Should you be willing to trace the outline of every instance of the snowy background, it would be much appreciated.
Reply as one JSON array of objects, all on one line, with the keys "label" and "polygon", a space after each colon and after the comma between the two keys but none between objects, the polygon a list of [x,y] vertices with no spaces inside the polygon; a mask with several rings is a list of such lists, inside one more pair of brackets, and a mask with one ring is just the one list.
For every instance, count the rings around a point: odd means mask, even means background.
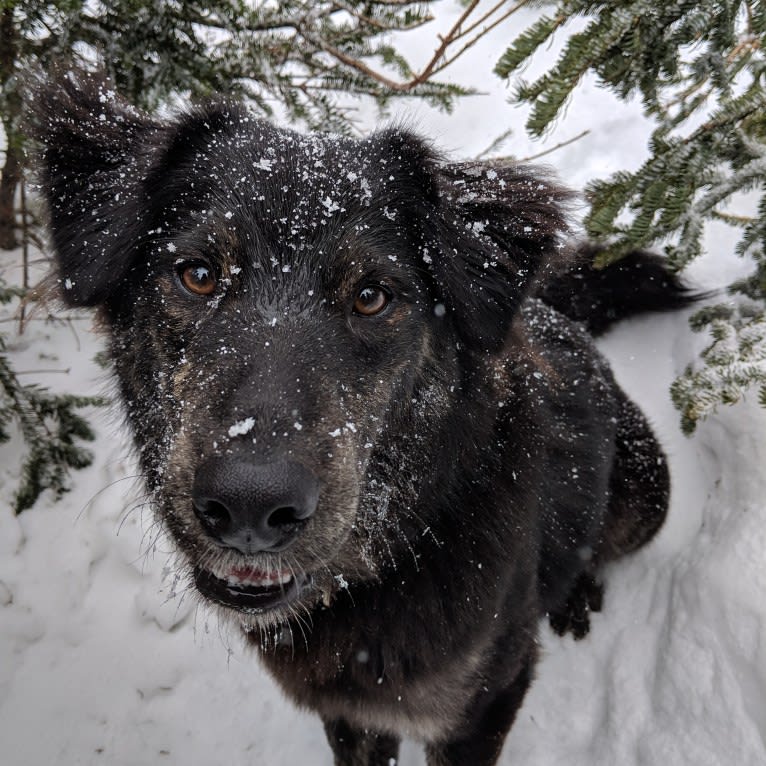
[{"label": "snowy background", "polygon": [[[93,466],[75,475],[73,490],[58,504],[44,496],[33,509],[14,518],[7,497],[16,483],[18,441],[0,448],[0,482],[7,499],[0,502],[0,765],[13,766],[52,764],[198,764],[331,766],[332,759],[318,719],[294,709],[243,648],[237,635],[226,632],[191,598],[173,594],[166,544],[145,507],[118,413],[93,412],[98,435]],[[590,636],[578,643],[541,628],[542,663],[503,752],[501,764],[589,766],[753,766],[766,764],[766,417],[753,397],[703,423],[692,438],[682,437],[668,394],[669,383],[696,355],[706,340],[691,333],[684,314],[643,318],[617,327],[601,344],[624,388],[647,412],[669,456],[673,478],[671,513],[662,532],[648,548],[608,569],[604,612],[594,617]],[[510,126],[515,131],[505,151],[526,158],[590,129],[589,135],[543,158],[575,189],[618,168],[635,168],[644,158],[650,126],[642,119],[639,104],[625,106],[587,81],[569,107],[566,118],[543,144],[530,142],[523,133],[524,113],[506,104],[506,88],[490,71],[506,44],[532,17],[519,13],[456,64],[450,76],[487,94],[463,101],[451,117],[413,104],[395,110],[455,157],[474,157]],[[109,391],[108,376],[92,360],[103,344],[84,316],[63,324],[30,321],[23,336],[9,335],[12,361],[25,380],[82,394]],[[709,233],[707,255],[688,272],[697,286],[720,287],[742,272],[743,265],[730,255],[731,239],[723,229]],[[428,58],[438,29],[433,25],[404,37],[414,60]],[[425,760],[416,744],[404,743],[400,766],[421,766]],[[373,109],[360,110],[360,125],[369,130],[376,123]],[[6,279],[18,281],[14,257],[4,257]],[[444,28],[456,14],[445,7],[437,25]]]}]

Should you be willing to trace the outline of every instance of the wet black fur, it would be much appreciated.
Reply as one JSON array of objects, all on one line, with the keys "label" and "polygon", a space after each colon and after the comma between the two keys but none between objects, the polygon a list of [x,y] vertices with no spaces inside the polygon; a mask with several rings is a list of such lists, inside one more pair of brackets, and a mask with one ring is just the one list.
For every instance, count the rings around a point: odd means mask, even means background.
[{"label": "wet black fur", "polygon": [[[220,610],[238,622],[291,699],[321,715],[338,765],[389,765],[403,734],[422,740],[431,766],[482,766],[494,763],[535,671],[538,623],[546,614],[559,632],[587,633],[589,611],[602,605],[597,565],[640,547],[661,527],[670,486],[665,459],[639,409],[622,393],[588,335],[568,314],[598,330],[624,315],[663,304],[683,305],[685,295],[656,261],[640,253],[598,275],[562,245],[568,194],[539,171],[510,164],[448,163],[412,132],[392,128],[362,140],[294,134],[260,121],[233,104],[212,104],[160,121],[135,111],[97,81],[79,74],[34,86],[34,121],[62,296],[70,305],[98,307],[109,336],[117,380],[156,510],[177,542],[184,568],[242,565],[240,554],[220,551],[193,514],[189,495],[196,467],[213,454],[263,462],[288,456],[312,469],[322,483],[318,510],[277,565],[265,553],[253,557],[258,568],[288,567],[312,574],[314,584],[292,608],[264,616]],[[217,272],[220,289],[211,299],[185,293],[176,274],[178,259],[203,259]],[[360,285],[386,284],[394,299],[378,317],[359,317],[350,310]],[[650,266],[659,277],[653,298],[634,280]],[[252,431],[232,437],[229,427],[252,416]]]},{"label": "wet black fur", "polygon": [[606,268],[597,269],[591,266],[604,254],[604,247],[585,242],[579,247],[565,270],[541,286],[538,295],[549,305],[573,319],[584,324],[592,335],[600,335],[617,321],[642,312],[672,311],[700,300],[705,296],[686,287],[677,276],[668,270],[664,259],[659,255],[643,251],[635,251]]}]

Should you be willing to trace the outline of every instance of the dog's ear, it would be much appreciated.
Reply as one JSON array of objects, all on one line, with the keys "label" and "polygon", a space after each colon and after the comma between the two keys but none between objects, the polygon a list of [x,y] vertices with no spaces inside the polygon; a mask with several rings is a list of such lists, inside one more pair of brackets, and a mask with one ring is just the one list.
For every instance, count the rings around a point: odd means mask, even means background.
[{"label": "dog's ear", "polygon": [[161,141],[162,127],[120,98],[102,77],[78,71],[71,71],[51,78],[39,75],[29,80],[25,86],[28,111],[26,131],[39,145],[37,163],[41,190],[47,203],[53,244],[64,300],[72,306],[93,306],[103,303],[128,270],[146,229],[147,204],[143,198],[143,180]]},{"label": "dog's ear", "polygon": [[393,126],[370,135],[370,155],[378,155],[381,173],[380,183],[388,195],[394,195],[403,206],[410,208],[411,213],[417,215],[421,213],[428,215],[425,210],[433,207],[438,202],[439,194],[437,174],[434,169],[440,163],[440,158],[429,142],[405,126]]},{"label": "dog's ear", "polygon": [[457,332],[470,348],[493,352],[502,348],[512,321],[523,300],[533,293],[541,276],[562,257],[562,236],[567,230],[567,203],[574,196],[550,180],[544,172],[510,163],[475,163],[437,164],[435,171],[438,188],[438,214],[435,218],[436,226],[424,240],[424,257],[432,272],[448,309],[454,315]]}]

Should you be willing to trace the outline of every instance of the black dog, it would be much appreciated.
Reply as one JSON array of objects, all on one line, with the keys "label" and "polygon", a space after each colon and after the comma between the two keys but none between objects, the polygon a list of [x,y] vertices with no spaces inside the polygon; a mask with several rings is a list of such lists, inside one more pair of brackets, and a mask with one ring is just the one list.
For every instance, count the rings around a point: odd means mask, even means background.
[{"label": "black dog", "polygon": [[71,306],[97,306],[109,336],[116,375],[149,489],[199,593],[242,627],[279,683],[296,702],[320,713],[338,765],[392,764],[402,734],[424,741],[431,766],[493,765],[534,673],[538,622],[547,613],[556,629],[584,635],[601,594],[594,576],[598,565],[643,545],[658,530],[666,513],[669,485],[666,462],[642,414],[622,393],[584,328],[562,315],[568,314],[599,331],[624,314],[683,305],[689,298],[656,258],[638,253],[599,273],[562,245],[568,195],[538,171],[509,164],[448,164],[413,133],[392,128],[362,140],[288,132],[256,119],[234,104],[212,104],[161,122],[134,110],[99,81],[72,73],[54,84],[38,84],[34,99],[42,176],[62,294]]}]

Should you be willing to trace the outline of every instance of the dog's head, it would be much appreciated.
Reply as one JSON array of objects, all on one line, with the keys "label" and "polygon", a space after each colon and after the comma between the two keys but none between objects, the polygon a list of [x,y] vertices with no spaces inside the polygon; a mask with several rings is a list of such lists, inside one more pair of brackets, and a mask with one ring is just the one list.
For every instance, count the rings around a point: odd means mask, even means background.
[{"label": "dog's head", "polygon": [[417,500],[426,489],[446,480],[444,461],[433,457],[457,438],[445,427],[480,364],[501,352],[517,309],[557,250],[565,194],[544,179],[512,165],[446,164],[418,136],[393,128],[360,140],[328,135],[304,135],[276,128],[232,104],[212,104],[160,121],[135,111],[99,80],[73,73],[35,93],[35,134],[41,144],[41,183],[48,205],[61,294],[69,305],[98,307],[109,331],[117,378],[150,490],[201,594],[248,621],[267,625],[359,578],[374,577],[396,544],[430,523],[418,516]]}]

